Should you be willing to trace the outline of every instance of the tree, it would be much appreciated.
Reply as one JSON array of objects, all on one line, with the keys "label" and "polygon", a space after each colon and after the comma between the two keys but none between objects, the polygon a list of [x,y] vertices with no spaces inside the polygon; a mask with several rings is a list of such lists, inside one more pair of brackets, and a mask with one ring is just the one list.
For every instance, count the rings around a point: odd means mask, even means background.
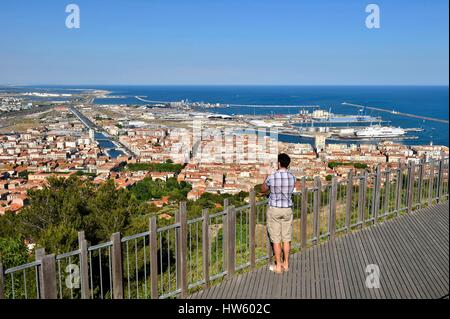
[{"label": "tree", "polygon": [[28,250],[20,236],[13,237],[5,238],[0,238],[0,259],[4,267],[7,268],[27,263],[29,257]]},{"label": "tree", "polygon": [[27,237],[31,237],[34,241],[38,242],[44,239],[47,246],[43,246],[47,249],[59,247],[60,248],[74,246],[74,241],[69,237],[55,238],[48,234],[49,229],[57,229],[60,224],[68,225],[72,228],[78,230],[85,229],[84,217],[89,214],[87,202],[94,190],[94,186],[89,181],[83,181],[76,177],[71,177],[68,179],[52,177],[48,179],[48,186],[41,190],[34,190],[29,192],[29,197],[30,205],[24,208],[19,215],[20,217],[20,226],[22,231]]},{"label": "tree", "polygon": [[137,208],[137,204],[132,198],[130,193],[124,189],[116,189],[116,186],[113,180],[109,180],[100,186],[88,203],[88,208],[91,213],[86,219],[85,227],[88,229],[90,234],[94,235],[96,240],[103,240],[107,238],[113,233],[122,231],[128,224],[130,214]]}]

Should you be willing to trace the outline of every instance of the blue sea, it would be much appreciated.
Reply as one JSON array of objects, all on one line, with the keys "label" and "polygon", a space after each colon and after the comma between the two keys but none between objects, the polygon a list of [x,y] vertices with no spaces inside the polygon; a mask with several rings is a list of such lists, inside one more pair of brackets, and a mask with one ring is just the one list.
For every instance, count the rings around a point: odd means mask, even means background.
[{"label": "blue sea", "polygon": [[[288,105],[292,106],[311,105],[318,105],[322,108],[338,114],[358,114],[358,108],[342,105],[343,102],[382,108],[402,112],[449,120],[449,86],[443,86],[106,86],[99,85],[95,86],[39,86],[40,90],[75,92],[79,89],[100,89],[112,92],[110,98],[96,99],[95,104],[119,104],[142,105],[147,103],[138,100],[134,96],[141,96],[148,100],[161,101],[178,101],[187,99],[193,102],[203,102],[229,104],[267,105]],[[423,132],[411,132],[407,134],[417,136],[418,139],[401,141],[405,144],[422,144],[449,145],[449,125],[445,123],[426,121],[368,110],[365,110],[365,115],[379,116],[390,125],[406,128],[423,128]],[[297,113],[301,108],[289,108],[230,107],[207,110],[224,114],[290,114]],[[293,136],[280,136],[280,140],[292,142],[311,142],[311,140]]]}]

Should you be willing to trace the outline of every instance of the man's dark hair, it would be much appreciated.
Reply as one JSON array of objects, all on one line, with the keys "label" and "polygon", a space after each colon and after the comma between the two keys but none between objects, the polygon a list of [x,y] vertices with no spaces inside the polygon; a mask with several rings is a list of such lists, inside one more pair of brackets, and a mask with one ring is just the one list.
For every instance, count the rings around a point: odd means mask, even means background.
[{"label": "man's dark hair", "polygon": [[283,153],[278,155],[278,161],[281,167],[285,168],[289,168],[288,167],[291,161],[290,157],[287,154]]}]

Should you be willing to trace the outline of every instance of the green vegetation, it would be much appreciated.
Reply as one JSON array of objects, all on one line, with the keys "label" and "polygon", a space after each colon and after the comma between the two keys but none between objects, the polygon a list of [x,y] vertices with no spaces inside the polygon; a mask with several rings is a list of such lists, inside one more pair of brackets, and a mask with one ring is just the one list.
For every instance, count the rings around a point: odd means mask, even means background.
[{"label": "green vegetation", "polygon": [[367,169],[368,167],[368,165],[363,163],[353,163],[347,162],[349,163],[343,162],[329,162],[328,165],[329,168],[334,169],[335,167],[342,166],[352,166],[357,169]]},{"label": "green vegetation", "polygon": [[26,170],[24,171],[23,171],[18,174],[19,178],[26,179],[28,179],[28,177],[30,173]]},{"label": "green vegetation", "polygon": [[[118,189],[112,179],[100,185],[94,185],[90,179],[82,180],[78,175],[65,179],[54,176],[48,179],[48,185],[41,190],[35,190],[29,191],[29,204],[19,214],[7,213],[0,217],[0,238],[7,240],[15,239],[23,241],[29,239],[40,247],[44,247],[48,253],[60,253],[70,251],[78,247],[77,232],[81,230],[85,231],[86,239],[92,243],[98,243],[109,239],[110,235],[117,231],[125,235],[134,234],[148,229],[148,218],[154,214],[167,213],[173,216],[178,207],[179,201],[186,201],[187,193],[191,190],[191,186],[184,182],[178,183],[176,178],[170,178],[165,182],[159,180],[155,181],[147,178],[137,183],[129,189]],[[199,217],[203,208],[210,208],[211,212],[220,210],[225,198],[229,199],[230,205],[243,205],[248,194],[243,192],[236,195],[217,195],[206,193],[196,202],[188,201],[188,212],[189,218]],[[169,204],[160,208],[148,202],[155,199],[160,199],[166,196],[169,198]],[[157,221],[160,227],[174,222],[161,219]]]},{"label": "green vegetation", "polygon": [[166,182],[159,180],[154,181],[150,178],[146,178],[130,188],[130,191],[135,198],[140,201],[146,201],[154,199],[160,199],[164,196],[169,196],[171,200],[179,200],[177,201],[185,200],[188,192],[192,189],[190,185],[185,182],[178,183],[176,178],[172,177],[174,178],[169,178]]}]

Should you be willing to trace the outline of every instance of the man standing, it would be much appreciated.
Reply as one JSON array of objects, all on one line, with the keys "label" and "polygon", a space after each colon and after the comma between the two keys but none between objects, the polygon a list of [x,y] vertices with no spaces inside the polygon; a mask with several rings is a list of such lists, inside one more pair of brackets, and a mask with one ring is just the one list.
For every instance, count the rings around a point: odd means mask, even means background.
[{"label": "man standing", "polygon": [[[268,176],[262,186],[263,193],[270,191],[269,198],[269,207],[267,211],[267,225],[270,239],[273,245],[276,263],[270,269],[278,274],[289,269],[289,259],[290,245],[292,238],[292,226],[293,220],[292,203],[292,196],[296,179],[294,175],[288,171],[291,159],[288,155],[283,153],[278,155],[278,170]],[[281,261],[281,252],[283,249],[284,261]]]}]

